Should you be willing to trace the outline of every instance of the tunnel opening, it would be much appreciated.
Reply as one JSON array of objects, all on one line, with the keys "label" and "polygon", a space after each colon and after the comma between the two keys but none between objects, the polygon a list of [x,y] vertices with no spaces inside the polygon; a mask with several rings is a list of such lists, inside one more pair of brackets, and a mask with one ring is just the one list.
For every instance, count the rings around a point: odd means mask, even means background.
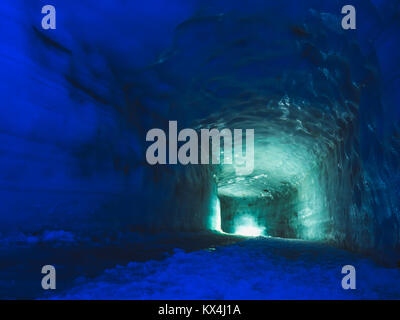
[{"label": "tunnel opening", "polygon": [[[218,230],[225,233],[246,236],[263,236],[296,239],[303,239],[316,240],[325,238],[328,227],[328,213],[322,209],[327,207],[323,203],[323,190],[317,187],[317,178],[305,177],[303,181],[295,185],[285,181],[280,182],[279,186],[274,188],[270,186],[261,189],[251,190],[258,187],[250,184],[255,181],[251,177],[249,184],[245,186],[246,178],[236,177],[237,183],[219,187],[216,215]],[[268,185],[268,179],[264,183]]]},{"label": "tunnel opening", "polygon": [[[350,200],[345,191],[334,194],[335,186],[340,184],[348,190],[353,189],[356,179],[346,179],[349,167],[346,163],[346,156],[343,156],[344,148],[351,136],[344,134],[353,127],[351,119],[346,123],[346,129],[339,133],[335,123],[324,126],[314,127],[304,119],[308,114],[300,108],[301,112],[296,112],[294,101],[288,109],[278,101],[277,106],[281,112],[276,114],[277,118],[270,118],[256,124],[254,147],[254,170],[249,174],[240,174],[235,168],[236,164],[221,164],[214,169],[216,188],[215,212],[212,219],[215,221],[213,229],[223,233],[247,236],[263,236],[296,239],[329,241],[339,239],[346,231],[341,230],[340,216],[345,215],[342,211]],[[240,124],[255,125],[246,119],[250,116],[243,112],[239,118]],[[220,157],[225,157],[223,148]]]}]

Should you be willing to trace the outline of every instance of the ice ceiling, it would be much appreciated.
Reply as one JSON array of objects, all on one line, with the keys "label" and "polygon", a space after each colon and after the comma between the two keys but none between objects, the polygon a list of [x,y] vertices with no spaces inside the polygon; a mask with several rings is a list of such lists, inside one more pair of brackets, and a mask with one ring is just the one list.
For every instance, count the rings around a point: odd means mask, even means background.
[{"label": "ice ceiling", "polygon": [[[327,154],[329,145],[335,138],[335,128],[329,118],[323,119],[317,124],[308,113],[309,106],[301,106],[289,101],[289,97],[281,100],[258,106],[249,106],[250,111],[241,113],[236,122],[237,113],[233,116],[225,116],[233,119],[226,120],[234,127],[243,127],[254,128],[256,133],[255,151],[255,166],[252,174],[245,176],[237,176],[233,166],[223,165],[220,169],[218,177],[218,189],[220,194],[247,197],[272,197],[272,193],[283,192],[288,185],[297,186],[314,170]],[[210,125],[224,127],[226,122],[212,124]]]}]

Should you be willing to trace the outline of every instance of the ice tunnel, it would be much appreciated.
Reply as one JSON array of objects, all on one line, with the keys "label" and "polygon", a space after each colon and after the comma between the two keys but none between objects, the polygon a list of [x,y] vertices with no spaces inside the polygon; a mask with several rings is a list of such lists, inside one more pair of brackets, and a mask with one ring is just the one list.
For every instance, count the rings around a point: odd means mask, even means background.
[{"label": "ice tunnel", "polygon": [[[264,236],[322,241],[393,262],[400,259],[399,163],[400,141],[400,39],[400,5],[396,0],[352,0],[357,10],[357,30],[343,30],[340,24],[343,1],[247,1],[245,6],[239,1],[152,1],[103,1],[101,6],[92,1],[53,1],[58,17],[56,30],[44,31],[40,27],[42,1],[3,1],[0,7],[1,44],[0,51],[2,106],[0,120],[1,161],[0,192],[1,199],[0,230],[2,236],[14,233],[36,235],[50,229],[86,235],[129,232],[190,231],[214,230],[218,232],[248,236]],[[153,128],[168,130],[169,120],[177,121],[179,128],[254,129],[254,171],[240,176],[231,164],[151,166],[146,161],[146,133]]]}]

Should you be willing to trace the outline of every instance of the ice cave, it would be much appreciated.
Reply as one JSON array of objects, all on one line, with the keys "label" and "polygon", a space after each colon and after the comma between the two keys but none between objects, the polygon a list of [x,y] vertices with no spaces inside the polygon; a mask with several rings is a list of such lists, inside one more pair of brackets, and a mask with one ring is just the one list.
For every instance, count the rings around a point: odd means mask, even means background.
[{"label": "ice cave", "polygon": [[[0,120],[0,244],[0,298],[101,299],[247,299],[314,298],[319,299],[400,298],[400,2],[396,0],[283,0],[236,0],[52,1],[57,17],[56,29],[44,30],[41,26],[43,1],[2,0],[0,6],[0,65],[2,106]],[[169,121],[176,121],[180,129],[254,129],[254,167],[251,173],[240,175],[235,164],[174,164],[152,165],[146,162],[147,132],[156,127],[168,132]],[[57,268],[57,290],[44,291],[40,288],[41,266],[50,264]],[[340,269],[347,263],[357,268],[357,290],[342,290]],[[356,30],[343,30],[341,8],[351,2],[357,11]]]}]

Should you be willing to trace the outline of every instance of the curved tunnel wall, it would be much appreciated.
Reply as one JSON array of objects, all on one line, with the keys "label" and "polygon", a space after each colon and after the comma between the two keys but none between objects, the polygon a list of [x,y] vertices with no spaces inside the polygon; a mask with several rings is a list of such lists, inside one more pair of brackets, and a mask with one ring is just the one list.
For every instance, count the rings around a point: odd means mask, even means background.
[{"label": "curved tunnel wall", "polygon": [[[90,1],[78,4],[54,3],[58,10],[57,30],[51,34],[39,30],[41,2],[2,4],[2,27],[10,31],[1,35],[1,65],[7,81],[2,81],[1,92],[4,102],[0,119],[2,150],[1,196],[2,200],[1,232],[34,232],[50,228],[65,228],[81,232],[83,225],[85,230],[200,230],[209,228],[217,194],[233,177],[225,169],[202,166],[184,167],[151,167],[145,163],[145,132],[151,128],[166,128],[168,120],[178,120],[180,127],[253,127],[264,138],[257,147],[303,145],[305,150],[298,150],[300,162],[309,163],[301,171],[293,161],[293,175],[284,182],[285,171],[266,180],[254,189],[276,197],[274,206],[284,212],[291,212],[289,222],[282,216],[276,215],[276,228],[266,225],[270,233],[283,236],[330,241],[355,250],[394,255],[399,253],[399,108],[399,6],[397,1],[353,1],[357,9],[358,31],[345,33],[337,28],[342,1],[287,1],[286,5],[253,1],[243,8],[238,1],[192,2],[182,1],[149,3],[148,7],[132,4],[128,9],[117,5],[96,10]],[[279,167],[265,166],[261,157],[249,184],[266,169],[279,173]],[[243,206],[220,195],[224,217],[227,207]],[[263,197],[256,197],[252,212],[265,212]],[[274,139],[273,130],[286,137],[297,136],[288,144]],[[170,12],[167,19],[158,13],[159,5]],[[286,190],[292,203],[278,195]],[[143,26],[154,26],[158,26],[143,33]],[[104,29],[100,36],[96,27],[100,25]],[[301,158],[308,150],[310,158]],[[288,119],[279,120],[289,112]]]}]

